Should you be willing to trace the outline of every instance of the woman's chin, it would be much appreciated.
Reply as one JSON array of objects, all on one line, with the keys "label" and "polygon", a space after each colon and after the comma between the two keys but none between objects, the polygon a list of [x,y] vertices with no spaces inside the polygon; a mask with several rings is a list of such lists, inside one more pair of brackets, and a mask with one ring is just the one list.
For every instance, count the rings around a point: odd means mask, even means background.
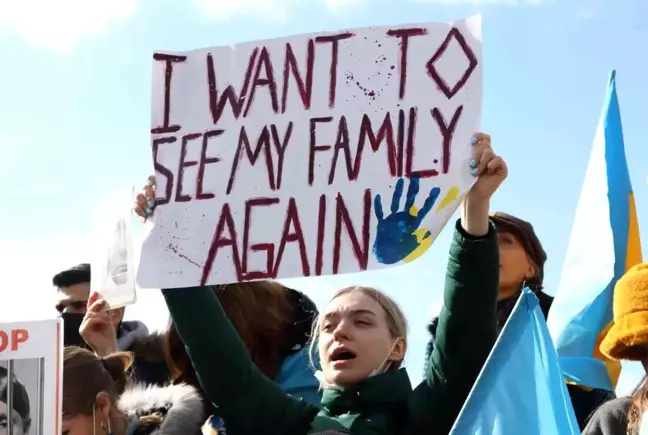
[{"label": "woman's chin", "polygon": [[331,368],[329,375],[330,376],[326,376],[328,383],[340,387],[346,387],[354,385],[358,383],[367,377],[358,371],[358,370],[351,367],[337,367],[335,368]]}]

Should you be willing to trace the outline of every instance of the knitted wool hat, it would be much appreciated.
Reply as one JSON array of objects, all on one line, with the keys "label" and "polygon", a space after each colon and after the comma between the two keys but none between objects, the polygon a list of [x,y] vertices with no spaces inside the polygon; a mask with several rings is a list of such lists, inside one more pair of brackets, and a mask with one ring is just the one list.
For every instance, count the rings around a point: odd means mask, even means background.
[{"label": "knitted wool hat", "polygon": [[613,301],[614,324],[610,329],[600,344],[600,352],[607,357],[616,360],[641,360],[648,357],[648,263],[642,263],[631,268],[617,283],[614,290]]}]

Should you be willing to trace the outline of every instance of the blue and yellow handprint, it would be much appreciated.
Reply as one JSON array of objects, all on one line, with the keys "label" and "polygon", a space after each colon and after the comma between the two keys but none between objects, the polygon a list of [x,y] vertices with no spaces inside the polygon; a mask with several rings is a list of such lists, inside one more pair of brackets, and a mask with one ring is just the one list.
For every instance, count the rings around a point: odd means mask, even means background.
[{"label": "blue and yellow handprint", "polygon": [[[413,176],[410,180],[404,209],[399,211],[401,199],[403,193],[404,179],[399,179],[395,187],[390,208],[391,214],[384,218],[382,204],[380,193],[374,197],[374,210],[378,221],[377,230],[373,251],[377,261],[383,264],[395,264],[401,262],[407,263],[421,256],[432,244],[431,232],[427,227],[419,228],[424,219],[432,209],[442,190],[438,187],[432,188],[422,207],[419,211],[414,204],[420,188],[420,181],[418,176]],[[437,212],[458,199],[458,188],[453,187],[448,192],[438,208]]]}]

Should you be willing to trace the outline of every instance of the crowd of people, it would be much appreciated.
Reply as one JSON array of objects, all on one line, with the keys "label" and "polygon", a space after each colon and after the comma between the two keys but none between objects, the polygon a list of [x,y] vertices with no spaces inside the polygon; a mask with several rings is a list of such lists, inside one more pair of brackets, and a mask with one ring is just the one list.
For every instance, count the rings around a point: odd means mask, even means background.
[{"label": "crowd of people", "polygon": [[[546,316],[554,299],[543,291],[544,265],[548,257],[530,223],[505,213],[490,214],[490,200],[509,172],[503,159],[493,152],[489,135],[478,133],[473,139],[474,158],[470,163],[477,181],[464,199],[450,246],[441,312],[430,323],[423,383],[413,388],[403,362],[408,347],[406,318],[396,302],[379,290],[358,285],[338,290],[321,312],[305,294],[272,281],[243,282],[224,285],[162,290],[172,320],[166,332],[151,334],[143,323],[124,321],[124,309],[107,310],[99,294],[90,294],[90,265],[83,264],[57,274],[52,281],[58,292],[57,308],[64,320],[64,339],[62,421],[64,435],[160,435],[399,434],[448,435],[523,287],[534,291]],[[648,372],[648,296],[648,264],[635,267],[619,282],[615,296],[615,325],[601,345],[601,351],[610,358],[642,361]],[[644,412],[648,407],[648,387],[644,381],[631,397],[616,398],[612,392],[567,385],[580,429],[587,435],[615,435],[638,434]],[[0,406],[0,435],[8,418],[15,418],[15,425],[28,426],[29,403],[23,404],[21,385],[14,384],[14,413]],[[145,219],[155,210],[155,180],[152,176],[138,198],[133,210]],[[0,370],[0,401],[6,403],[7,373]]]}]

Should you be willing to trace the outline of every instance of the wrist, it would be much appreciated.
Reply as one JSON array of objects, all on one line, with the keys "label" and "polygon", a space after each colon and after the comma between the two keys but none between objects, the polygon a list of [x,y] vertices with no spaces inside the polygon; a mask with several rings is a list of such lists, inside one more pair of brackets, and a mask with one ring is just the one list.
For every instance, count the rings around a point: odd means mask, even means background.
[{"label": "wrist", "polygon": [[115,344],[105,345],[106,346],[97,347],[93,349],[96,355],[102,358],[110,355],[116,352],[117,352],[117,348],[116,343]]},{"label": "wrist", "polygon": [[468,198],[463,202],[461,224],[464,230],[470,235],[478,237],[485,236],[489,230],[489,221],[490,199],[480,199]]}]

